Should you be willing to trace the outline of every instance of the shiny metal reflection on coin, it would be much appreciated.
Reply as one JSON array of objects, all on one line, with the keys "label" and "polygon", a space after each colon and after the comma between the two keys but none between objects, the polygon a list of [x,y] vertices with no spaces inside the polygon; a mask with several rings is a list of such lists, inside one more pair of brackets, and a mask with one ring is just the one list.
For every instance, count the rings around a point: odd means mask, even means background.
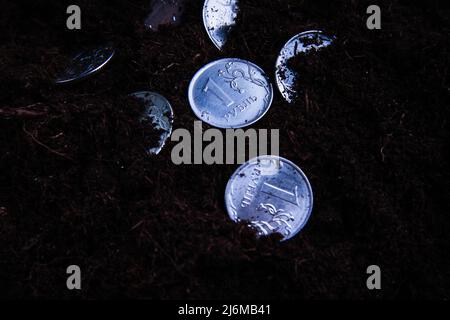
[{"label": "shiny metal reflection on coin", "polygon": [[214,44],[219,50],[223,48],[227,40],[229,32],[236,23],[236,19],[238,14],[238,0],[206,0],[203,9],[203,21],[208,35]]},{"label": "shiny metal reflection on coin", "polygon": [[236,222],[246,222],[257,231],[258,235],[263,236],[278,232],[283,237],[282,241],[292,238],[305,226],[310,216],[313,205],[313,194],[309,181],[300,168],[290,161],[278,156],[262,156],[253,159],[239,167],[231,177],[226,187],[225,198],[226,208],[231,219]]},{"label": "shiny metal reflection on coin", "polygon": [[173,118],[173,110],[168,100],[161,95],[160,94],[148,91],[137,92],[129,95],[143,101],[145,105],[145,112],[142,119],[150,118],[155,130],[161,130],[161,134],[158,146],[148,150],[149,153],[156,155],[160,153],[165,144],[165,143],[170,136],[172,132]]},{"label": "shiny metal reflection on coin", "polygon": [[215,61],[208,64],[199,70],[195,75],[190,83],[188,96],[191,107],[198,118],[215,127],[224,128],[239,128],[251,125],[263,117],[270,107],[273,99],[273,90],[272,86],[261,68],[250,62],[244,60],[233,58],[228,58]]},{"label": "shiny metal reflection on coin", "polygon": [[312,50],[318,50],[328,46],[333,42],[333,38],[328,36],[317,30],[312,30],[310,31],[302,32],[289,40],[282,49],[276,62],[276,79],[277,85],[282,95],[288,103],[294,102],[297,96],[295,88],[296,84],[296,78],[302,75],[297,75],[295,71],[291,70],[287,65],[287,63],[290,59],[299,54],[305,54]]},{"label": "shiny metal reflection on coin", "polygon": [[97,72],[105,66],[111,59],[114,56],[115,50],[112,46],[102,46],[100,47],[92,48],[82,52],[74,56],[64,71],[59,75],[55,81],[58,84],[68,83],[74,81],[79,80],[86,77],[91,75]]}]

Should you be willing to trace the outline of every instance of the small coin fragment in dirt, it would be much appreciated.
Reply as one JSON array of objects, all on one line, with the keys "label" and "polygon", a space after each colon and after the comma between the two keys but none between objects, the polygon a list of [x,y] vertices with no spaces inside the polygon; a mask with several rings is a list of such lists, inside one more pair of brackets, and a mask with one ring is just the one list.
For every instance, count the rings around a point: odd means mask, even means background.
[{"label": "small coin fragment in dirt", "polygon": [[179,24],[181,16],[184,10],[184,4],[185,0],[152,0],[150,6],[151,10],[145,21],[145,25],[150,29],[157,32],[161,25],[175,25]]}]

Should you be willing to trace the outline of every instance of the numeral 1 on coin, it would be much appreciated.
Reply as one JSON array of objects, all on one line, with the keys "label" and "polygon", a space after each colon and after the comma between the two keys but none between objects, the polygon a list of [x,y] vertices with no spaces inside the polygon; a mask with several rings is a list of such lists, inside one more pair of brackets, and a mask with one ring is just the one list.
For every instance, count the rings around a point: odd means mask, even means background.
[{"label": "numeral 1 on coin", "polygon": [[214,80],[208,77],[208,81],[203,89],[203,92],[207,93],[209,91],[213,94],[218,98],[228,107],[233,106],[234,102],[230,96],[226,94],[226,92],[221,88],[220,88]]},{"label": "numeral 1 on coin", "polygon": [[299,206],[298,200],[297,197],[297,186],[295,187],[294,192],[290,192],[283,189],[279,187],[273,185],[266,182],[263,186],[261,191],[272,196],[293,204],[297,206]]}]

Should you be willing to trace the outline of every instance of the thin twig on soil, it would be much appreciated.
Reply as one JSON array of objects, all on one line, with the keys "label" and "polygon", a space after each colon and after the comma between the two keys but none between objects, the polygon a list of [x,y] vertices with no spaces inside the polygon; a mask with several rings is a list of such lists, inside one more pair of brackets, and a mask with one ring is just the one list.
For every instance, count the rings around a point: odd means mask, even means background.
[{"label": "thin twig on soil", "polygon": [[41,142],[31,133],[26,129],[25,124],[24,124],[22,129],[35,143],[41,146],[46,149],[50,152],[66,159],[71,161],[75,162],[74,159],[67,155],[57,151],[53,149]]},{"label": "thin twig on soil", "polygon": [[38,104],[33,104],[25,107],[15,108],[0,108],[0,117],[3,118],[34,118],[43,116],[48,113],[45,111],[40,111],[28,110],[31,108],[40,105],[40,103],[36,103]]}]

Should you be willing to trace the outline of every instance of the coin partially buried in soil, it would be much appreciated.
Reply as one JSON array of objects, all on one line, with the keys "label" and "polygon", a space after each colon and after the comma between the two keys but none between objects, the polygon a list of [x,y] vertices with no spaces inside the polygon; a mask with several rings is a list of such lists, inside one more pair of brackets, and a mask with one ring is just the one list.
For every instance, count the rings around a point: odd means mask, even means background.
[{"label": "coin partially buried in soil", "polygon": [[55,81],[57,84],[61,84],[68,83],[85,78],[99,71],[111,60],[115,53],[115,49],[111,46],[102,46],[89,49],[75,55],[68,64],[64,71],[59,75]]},{"label": "coin partially buried in soil", "polygon": [[213,126],[221,128],[239,128],[251,125],[263,117],[270,107],[273,99],[273,90],[272,86],[261,68],[250,62],[244,60],[233,58],[228,58],[215,61],[208,64],[202,68],[196,73],[191,82],[189,88],[189,100],[191,107],[198,118]]},{"label": "coin partially buried in soil", "polygon": [[171,106],[167,99],[160,95],[160,94],[148,91],[137,92],[129,95],[140,100],[144,102],[145,106],[145,112],[142,118],[143,122],[144,121],[150,120],[155,130],[157,130],[160,132],[159,145],[148,150],[149,153],[156,155],[160,153],[165,144],[165,143],[170,136],[172,132],[173,116],[173,111]]},{"label": "coin partially buried in soil", "polygon": [[300,33],[289,40],[282,49],[276,62],[276,79],[277,85],[282,95],[288,103],[295,101],[297,94],[295,89],[297,77],[302,77],[289,68],[287,64],[290,59],[299,54],[304,54],[308,53],[312,50],[319,50],[332,44],[333,38],[328,36],[317,30],[313,30]]},{"label": "coin partially buried in soil", "polygon": [[313,205],[313,194],[309,181],[300,168],[290,161],[278,156],[262,156],[251,160],[239,167],[231,177],[226,187],[225,196],[226,208],[231,219],[236,222],[248,222],[250,227],[254,228],[260,236],[278,233],[283,237],[282,241],[292,238],[305,226],[310,216]]},{"label": "coin partially buried in soil", "polygon": [[180,23],[180,18],[184,10],[186,0],[152,0],[150,4],[151,11],[148,15],[144,23],[150,30],[157,31],[161,25],[176,25]]},{"label": "coin partially buried in soil", "polygon": [[236,19],[238,14],[238,0],[206,0],[203,9],[203,22],[208,35],[214,44],[219,50],[222,49],[226,42],[230,31],[236,23]]}]

